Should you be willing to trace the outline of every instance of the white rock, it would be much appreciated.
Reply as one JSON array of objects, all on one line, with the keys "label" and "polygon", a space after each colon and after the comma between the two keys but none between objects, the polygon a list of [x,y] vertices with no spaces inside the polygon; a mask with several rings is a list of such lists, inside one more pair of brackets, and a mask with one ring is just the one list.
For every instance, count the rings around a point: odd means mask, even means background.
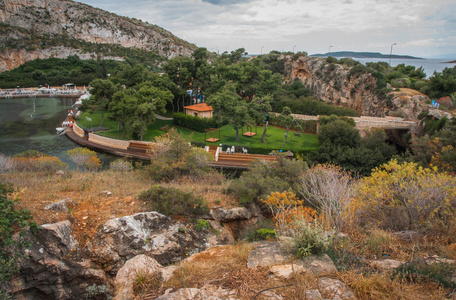
[{"label": "white rock", "polygon": [[127,261],[121,269],[117,273],[115,280],[116,293],[114,299],[117,300],[125,300],[134,298],[133,293],[133,285],[138,275],[143,275],[147,274],[151,275],[160,270],[162,267],[156,260],[148,256],[144,255],[139,255]]}]

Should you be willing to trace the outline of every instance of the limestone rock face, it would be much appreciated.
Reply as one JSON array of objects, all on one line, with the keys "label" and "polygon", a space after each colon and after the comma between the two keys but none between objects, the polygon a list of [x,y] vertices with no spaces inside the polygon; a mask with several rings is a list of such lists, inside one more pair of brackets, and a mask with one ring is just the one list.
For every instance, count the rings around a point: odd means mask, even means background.
[{"label": "limestone rock face", "polygon": [[206,237],[212,234],[206,231],[197,232],[192,229],[179,230],[183,227],[179,223],[173,224],[170,218],[156,212],[146,212],[109,220],[101,227],[92,240],[86,245],[85,252],[98,264],[111,274],[115,274],[125,262],[137,255],[145,254],[154,258],[162,265],[166,265],[179,261],[183,258],[192,254],[203,250],[210,246]]},{"label": "limestone rock face", "polygon": [[[0,72],[11,70],[18,67],[23,64],[29,61],[37,59],[45,59],[50,57],[61,58],[63,59],[69,56],[77,55],[81,59],[91,59],[96,58],[96,53],[84,52],[80,49],[76,49],[63,46],[57,46],[51,47],[45,49],[37,48],[33,50],[17,49],[10,49],[0,52]],[[124,61],[124,57],[106,56],[103,58],[105,59],[121,61]],[[0,39],[1,42],[1,36]]]},{"label": "limestone rock face", "polygon": [[[52,0],[5,0],[0,3],[0,22],[12,26],[6,30],[7,34],[0,35],[0,44],[5,41],[4,45],[14,49],[27,48],[35,53],[31,56],[41,55],[39,50],[32,48],[40,48],[41,44],[33,45],[32,41],[36,36],[40,36],[46,40],[54,39],[62,43],[62,37],[94,43],[114,44],[127,48],[136,48],[153,52],[164,58],[172,58],[178,56],[190,56],[196,46],[181,40],[169,32],[157,26],[139,20],[123,17],[74,1]],[[17,67],[19,60],[12,62],[11,58],[5,62],[6,56],[1,59],[0,71],[9,70],[13,67]],[[22,63],[30,59],[22,53],[21,57]],[[8,54],[18,58],[20,53],[15,51]],[[85,53],[89,55],[97,55],[94,53]],[[27,40],[30,44],[22,44]],[[77,55],[83,55],[80,51]]]},{"label": "limestone rock face", "polygon": [[406,120],[416,120],[418,116],[424,109],[423,105],[429,98],[424,95],[416,95],[410,96],[406,94],[408,93],[398,91],[400,92],[392,92],[388,95],[391,97],[392,108],[390,112],[398,115]]},{"label": "limestone rock face", "polygon": [[286,263],[293,261],[294,259],[292,255],[281,249],[279,243],[275,242],[265,242],[261,243],[252,250],[248,258],[247,265],[250,269],[258,266],[269,266]]},{"label": "limestone rock face", "polygon": [[14,299],[83,299],[87,297],[91,287],[95,287],[98,294],[103,293],[106,297],[110,295],[110,290],[108,282],[104,272],[95,268],[90,262],[81,258],[79,246],[73,235],[73,230],[69,221],[63,221],[57,223],[44,225],[35,233],[27,232],[23,238],[30,242],[30,248],[24,251],[24,254],[28,256],[20,259],[20,270],[16,277],[12,279],[12,293]]},{"label": "limestone rock face", "polygon": [[310,91],[313,96],[327,103],[343,106],[355,109],[361,116],[384,117],[393,114],[401,114],[405,119],[415,121],[419,113],[424,109],[421,104],[428,99],[425,95],[420,95],[408,96],[404,93],[392,92],[389,96],[391,101],[384,98],[379,97],[377,90],[377,81],[375,77],[367,73],[358,73],[352,72],[352,68],[344,65],[334,64],[330,64],[319,58],[314,58],[305,56],[301,56],[294,61],[290,56],[286,56],[286,65],[287,75],[291,82],[298,78]]},{"label": "limestone rock face", "polygon": [[244,207],[238,207],[230,209],[218,208],[214,210],[211,210],[211,215],[215,219],[221,222],[229,222],[241,220],[246,220],[251,219],[252,215],[248,209]]}]

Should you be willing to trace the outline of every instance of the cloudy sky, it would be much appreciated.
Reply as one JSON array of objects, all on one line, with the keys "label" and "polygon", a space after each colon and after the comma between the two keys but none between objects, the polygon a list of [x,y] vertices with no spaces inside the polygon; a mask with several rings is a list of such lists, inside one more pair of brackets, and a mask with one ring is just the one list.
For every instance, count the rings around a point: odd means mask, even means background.
[{"label": "cloudy sky", "polygon": [[394,42],[393,54],[403,54],[424,57],[430,57],[448,54],[456,54],[456,1],[452,0],[128,0],[76,0],[120,15],[139,19],[160,26],[187,41],[215,52],[231,51],[243,47],[251,54],[267,53],[272,50],[287,51],[305,51],[311,54],[338,51],[367,51],[388,54]]}]

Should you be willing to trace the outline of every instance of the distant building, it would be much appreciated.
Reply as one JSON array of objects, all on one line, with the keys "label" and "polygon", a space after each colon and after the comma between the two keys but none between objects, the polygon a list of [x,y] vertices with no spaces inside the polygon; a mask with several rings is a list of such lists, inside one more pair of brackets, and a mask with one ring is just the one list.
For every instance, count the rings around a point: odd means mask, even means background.
[{"label": "distant building", "polygon": [[188,106],[184,106],[185,112],[185,114],[202,118],[212,118],[213,114],[213,108],[205,103],[201,103],[197,104]]}]

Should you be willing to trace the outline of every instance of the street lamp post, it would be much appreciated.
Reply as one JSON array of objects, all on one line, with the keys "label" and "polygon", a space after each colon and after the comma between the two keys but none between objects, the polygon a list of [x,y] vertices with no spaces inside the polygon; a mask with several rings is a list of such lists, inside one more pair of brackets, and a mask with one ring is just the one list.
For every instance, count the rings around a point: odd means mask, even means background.
[{"label": "street lamp post", "polygon": [[330,49],[334,46],[329,46],[328,51],[328,56],[330,52]]},{"label": "street lamp post", "polygon": [[294,50],[296,46],[293,46],[293,53],[296,51]]},{"label": "street lamp post", "polygon": [[396,43],[392,43],[394,44],[391,44],[390,56],[389,61],[389,65],[391,66],[392,50],[394,45],[396,45]]}]

